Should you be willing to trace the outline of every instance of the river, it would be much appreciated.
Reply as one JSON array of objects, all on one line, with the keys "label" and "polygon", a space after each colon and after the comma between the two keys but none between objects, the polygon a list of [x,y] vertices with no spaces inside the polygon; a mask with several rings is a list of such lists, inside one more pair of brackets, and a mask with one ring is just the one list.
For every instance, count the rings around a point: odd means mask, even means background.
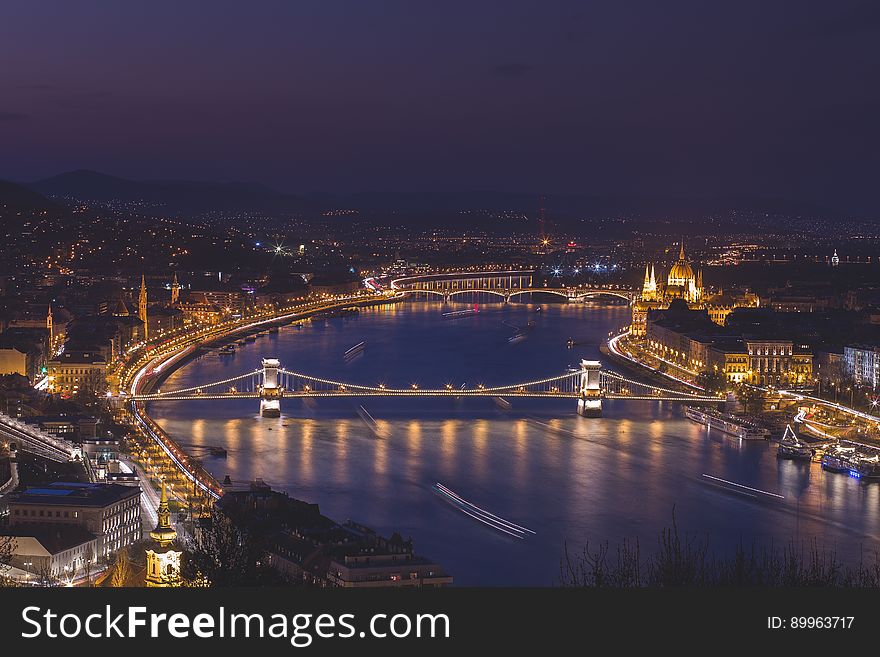
[{"label": "river", "polygon": [[[680,529],[708,538],[711,548],[725,552],[740,542],[816,543],[851,561],[874,551],[880,534],[880,485],[822,471],[818,465],[776,460],[774,444],[743,443],[685,419],[676,403],[605,400],[602,419],[577,417],[574,400],[510,399],[511,409],[503,409],[491,399],[390,398],[386,399],[282,400],[282,418],[260,418],[256,399],[151,403],[150,414],[181,442],[226,447],[228,458],[206,457],[203,464],[221,481],[227,474],[240,483],[259,478],[294,497],[319,504],[323,513],[341,522],[349,518],[389,535],[395,531],[414,540],[416,552],[440,562],[459,585],[557,585],[564,546],[578,552],[584,545],[639,537],[643,550],[653,550],[658,532],[675,518]],[[583,358],[601,359],[598,346],[614,328],[629,323],[627,305],[545,303],[537,313],[535,304],[481,304],[479,315],[443,320],[443,311],[467,305],[417,301],[363,310],[356,317],[315,320],[298,329],[291,326],[239,348],[234,356],[205,355],[174,372],[161,388],[167,390],[223,379],[258,368],[262,357],[277,357],[290,370],[356,383],[430,387],[511,383],[557,375]],[[437,481],[486,510],[536,532],[518,540],[463,514],[433,490]],[[783,496],[782,501],[760,501],[707,486],[704,473]],[[378,438],[356,412],[361,402],[388,435]],[[363,354],[346,364],[343,351],[364,340]],[[511,345],[507,339],[531,322],[526,339]],[[568,337],[578,344],[568,349]]]}]

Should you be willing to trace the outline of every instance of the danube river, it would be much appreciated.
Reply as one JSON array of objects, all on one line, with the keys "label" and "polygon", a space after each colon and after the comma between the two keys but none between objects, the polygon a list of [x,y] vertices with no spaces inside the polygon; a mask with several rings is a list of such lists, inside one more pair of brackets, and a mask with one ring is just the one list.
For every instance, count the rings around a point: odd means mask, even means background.
[{"label": "danube river", "polygon": [[[577,417],[574,400],[511,399],[509,410],[489,399],[382,399],[282,400],[282,418],[259,418],[257,400],[165,402],[151,404],[150,414],[183,444],[219,445],[228,449],[228,458],[204,457],[205,466],[221,481],[226,474],[239,483],[259,478],[294,497],[319,504],[323,513],[339,521],[354,519],[387,536],[396,531],[414,540],[416,552],[440,562],[459,585],[557,585],[564,545],[577,552],[585,545],[639,537],[644,551],[654,548],[658,532],[675,518],[680,529],[707,537],[713,550],[727,551],[740,542],[816,542],[849,560],[873,552],[880,536],[880,484],[864,484],[848,476],[823,472],[818,465],[776,460],[774,446],[766,442],[744,444],[683,418],[679,406],[667,402],[605,401],[603,419]],[[544,304],[540,313],[534,305],[486,303],[477,315],[444,321],[442,311],[467,307],[418,301],[363,310],[356,317],[319,320],[271,334],[239,348],[234,356],[208,354],[178,370],[162,386],[164,391],[219,380],[259,367],[261,357],[278,357],[287,369],[348,382],[405,387],[415,383],[423,387],[499,385],[558,375],[583,358],[600,359],[598,346],[614,328],[629,322],[626,305]],[[432,487],[437,481],[493,514],[535,531],[520,540],[480,523],[446,501]],[[783,496],[779,501],[760,501],[707,486],[704,473]],[[356,412],[361,403],[384,430],[379,438]],[[347,364],[345,350],[365,340],[365,352]],[[507,339],[531,323],[526,339],[511,344]]]}]

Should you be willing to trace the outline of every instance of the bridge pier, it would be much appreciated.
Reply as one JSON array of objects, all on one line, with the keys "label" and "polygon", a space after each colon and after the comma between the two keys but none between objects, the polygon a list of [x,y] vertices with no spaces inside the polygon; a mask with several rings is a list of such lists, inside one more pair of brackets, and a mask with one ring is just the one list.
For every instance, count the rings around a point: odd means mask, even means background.
[{"label": "bridge pier", "polygon": [[580,396],[578,400],[577,413],[582,416],[594,418],[602,416],[602,393],[600,379],[601,363],[598,361],[581,360],[580,387]]}]

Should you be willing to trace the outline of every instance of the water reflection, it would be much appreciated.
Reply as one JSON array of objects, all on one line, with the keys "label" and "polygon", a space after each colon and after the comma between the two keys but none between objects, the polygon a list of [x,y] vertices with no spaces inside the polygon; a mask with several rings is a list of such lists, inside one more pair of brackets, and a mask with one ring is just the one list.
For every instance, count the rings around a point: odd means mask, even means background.
[{"label": "water reflection", "polygon": [[[188,443],[221,444],[230,451],[227,459],[205,457],[205,465],[220,478],[229,473],[237,482],[259,477],[294,496],[319,504],[323,512],[341,521],[351,517],[387,535],[396,530],[413,537],[417,550],[443,563],[461,584],[551,585],[556,581],[563,541],[575,546],[637,535],[645,545],[653,545],[658,531],[675,516],[680,527],[709,536],[716,550],[771,537],[778,545],[796,537],[836,546],[839,556],[857,558],[862,549],[872,551],[879,533],[880,486],[824,472],[816,465],[777,460],[770,444],[746,444],[688,421],[670,403],[617,401],[606,403],[604,419],[579,418],[570,401],[517,399],[503,414],[491,399],[374,399],[368,405],[384,438],[373,434],[346,400],[282,401],[283,419],[257,418],[254,401],[153,403],[151,412],[169,432]],[[171,389],[227,377],[257,366],[268,350],[295,369],[351,382],[404,384],[417,379],[425,385],[503,383],[555,374],[581,358],[602,358],[594,346],[566,347],[567,338],[596,345],[608,331],[626,322],[627,307],[543,304],[543,313],[533,313],[528,305],[485,305],[478,316],[448,322],[439,318],[446,305],[426,302],[363,310],[357,318],[313,322],[300,330],[284,328],[273,341],[247,344],[225,361],[211,354],[176,371],[163,388]],[[536,530],[536,536],[513,542],[445,506],[429,489],[434,481],[442,482],[496,514]],[[705,486],[700,480],[703,472],[785,496],[780,504],[764,505]],[[528,339],[511,347],[511,324],[521,326],[535,322]],[[367,342],[363,358],[345,364],[341,353],[359,341]]]}]

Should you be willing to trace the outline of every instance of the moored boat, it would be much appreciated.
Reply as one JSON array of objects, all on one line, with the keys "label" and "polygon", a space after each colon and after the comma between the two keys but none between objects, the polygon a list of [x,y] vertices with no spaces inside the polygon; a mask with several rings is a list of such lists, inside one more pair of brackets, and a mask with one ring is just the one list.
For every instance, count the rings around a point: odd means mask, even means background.
[{"label": "moored boat", "polygon": [[829,449],[821,458],[821,467],[825,470],[838,473],[848,473],[852,471],[858,472],[854,463],[855,449],[836,446]]},{"label": "moored boat", "polygon": [[715,428],[729,435],[745,440],[763,440],[768,439],[770,435],[767,429],[759,426],[747,419],[728,413],[724,413],[713,409],[684,406],[684,414],[690,419],[705,425],[710,428]]},{"label": "moored boat", "polygon": [[880,479],[880,455],[876,454],[872,456],[861,456],[856,460],[855,464],[860,477],[864,479],[876,480]]},{"label": "moored boat", "polygon": [[787,425],[785,432],[778,446],[777,453],[777,458],[799,460],[812,460],[813,456],[813,449],[800,441],[797,435],[793,430],[790,425]]}]

